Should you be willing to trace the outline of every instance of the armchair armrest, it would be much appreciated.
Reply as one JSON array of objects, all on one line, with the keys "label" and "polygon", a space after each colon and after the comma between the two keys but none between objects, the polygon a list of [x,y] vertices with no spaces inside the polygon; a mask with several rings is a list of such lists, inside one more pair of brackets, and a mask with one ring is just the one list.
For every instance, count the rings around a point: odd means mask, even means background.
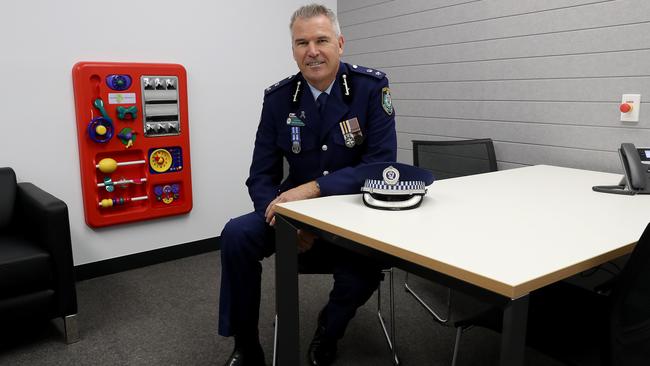
[{"label": "armchair armrest", "polygon": [[19,228],[28,238],[32,240],[50,253],[54,270],[54,284],[57,297],[57,306],[63,315],[75,314],[77,310],[76,294],[68,211],[67,205],[61,200],[48,193],[31,183],[23,182],[18,183],[14,219],[13,224]]}]

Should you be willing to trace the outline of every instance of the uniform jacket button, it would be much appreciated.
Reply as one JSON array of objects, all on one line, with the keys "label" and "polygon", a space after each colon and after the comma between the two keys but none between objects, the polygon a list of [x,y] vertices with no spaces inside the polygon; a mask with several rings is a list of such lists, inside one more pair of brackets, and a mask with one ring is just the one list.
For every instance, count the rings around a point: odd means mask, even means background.
[{"label": "uniform jacket button", "polygon": [[326,151],[328,150],[328,146],[326,145],[322,145],[321,149],[323,150],[321,151]]},{"label": "uniform jacket button", "polygon": [[324,172],[323,170],[323,176],[325,176],[329,174],[329,171],[325,170]]}]

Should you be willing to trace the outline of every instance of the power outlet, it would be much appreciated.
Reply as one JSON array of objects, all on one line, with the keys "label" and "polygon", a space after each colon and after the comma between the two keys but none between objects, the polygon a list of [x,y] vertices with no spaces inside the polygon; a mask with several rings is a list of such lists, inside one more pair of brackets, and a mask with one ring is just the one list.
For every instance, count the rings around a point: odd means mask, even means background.
[{"label": "power outlet", "polygon": [[625,122],[639,122],[639,115],[641,104],[640,100],[641,96],[640,94],[623,94],[622,96],[621,103],[619,108],[621,112],[620,115],[620,121]]}]

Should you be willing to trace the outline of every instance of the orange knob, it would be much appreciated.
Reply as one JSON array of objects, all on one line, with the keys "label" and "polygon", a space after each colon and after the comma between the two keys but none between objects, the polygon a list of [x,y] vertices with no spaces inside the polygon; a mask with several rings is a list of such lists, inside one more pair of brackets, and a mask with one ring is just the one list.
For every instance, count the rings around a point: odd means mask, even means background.
[{"label": "orange knob", "polygon": [[619,108],[622,113],[626,113],[630,112],[633,108],[631,104],[629,103],[622,103]]}]

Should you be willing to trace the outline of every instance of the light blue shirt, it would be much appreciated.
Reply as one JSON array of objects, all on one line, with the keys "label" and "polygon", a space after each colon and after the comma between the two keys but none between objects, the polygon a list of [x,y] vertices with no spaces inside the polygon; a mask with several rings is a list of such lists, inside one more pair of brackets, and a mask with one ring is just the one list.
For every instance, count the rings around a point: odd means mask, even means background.
[{"label": "light blue shirt", "polygon": [[312,93],[314,100],[316,101],[319,95],[324,92],[325,93],[329,96],[333,85],[336,79],[335,78],[326,90],[322,92],[316,88],[314,87],[308,82],[307,83]]}]

